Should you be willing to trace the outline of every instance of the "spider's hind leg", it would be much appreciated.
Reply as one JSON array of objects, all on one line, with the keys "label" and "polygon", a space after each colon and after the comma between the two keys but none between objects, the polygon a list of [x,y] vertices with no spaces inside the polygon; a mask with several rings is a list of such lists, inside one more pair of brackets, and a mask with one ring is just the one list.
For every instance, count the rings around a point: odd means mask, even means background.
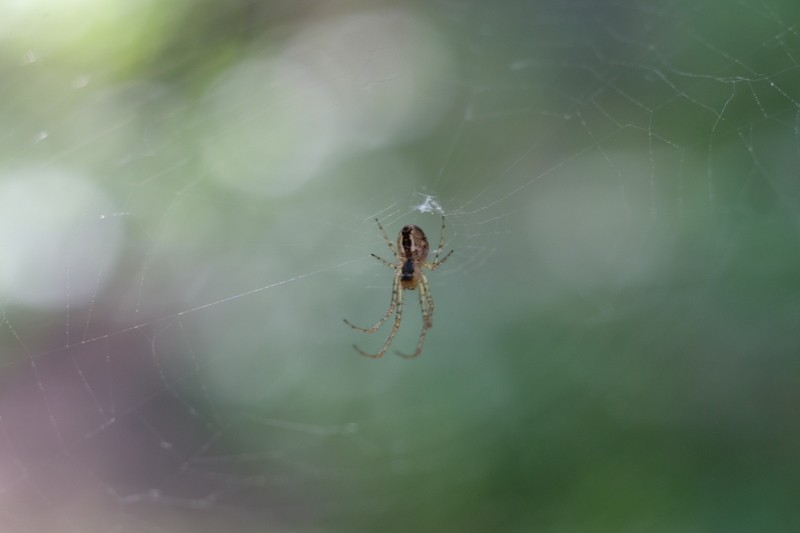
[{"label": "spider's hind leg", "polygon": [[419,295],[420,307],[422,314],[422,328],[416,349],[412,354],[405,354],[399,351],[395,350],[395,354],[401,357],[408,359],[415,358],[421,354],[424,344],[426,335],[432,324],[432,308],[433,302],[427,287],[427,283],[423,280],[419,285]]},{"label": "spider's hind leg", "polygon": [[[396,315],[393,327],[389,335],[378,353],[372,354],[365,352],[355,345],[354,348],[362,355],[373,358],[380,358],[385,354],[389,346],[399,330],[402,318],[403,306],[402,293],[398,292],[396,307]],[[386,317],[379,323],[385,322]]]},{"label": "spider's hind leg", "polygon": [[367,328],[359,327],[346,319],[342,319],[345,323],[354,329],[370,334],[376,332],[388,319],[395,310],[399,301],[401,301],[402,296],[399,291],[401,290],[399,284],[399,276],[396,275],[393,282],[391,299],[389,307],[383,317],[371,327]]}]

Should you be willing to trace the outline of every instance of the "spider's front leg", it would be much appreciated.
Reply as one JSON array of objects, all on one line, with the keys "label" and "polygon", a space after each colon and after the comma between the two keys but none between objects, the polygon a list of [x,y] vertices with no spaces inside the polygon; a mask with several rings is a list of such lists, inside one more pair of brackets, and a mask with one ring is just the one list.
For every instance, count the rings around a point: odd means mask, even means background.
[{"label": "spider's front leg", "polygon": [[387,244],[391,251],[394,256],[397,256],[397,252],[393,243],[389,238],[385,230],[381,224],[378,218],[374,218],[378,226],[384,240]]},{"label": "spider's front leg", "polygon": [[442,214],[442,224],[440,232],[440,238],[439,243],[436,249],[433,261],[427,265],[430,270],[435,270],[445,262],[450,256],[454,252],[451,250],[439,261],[439,256],[444,246],[445,238],[445,218]]}]

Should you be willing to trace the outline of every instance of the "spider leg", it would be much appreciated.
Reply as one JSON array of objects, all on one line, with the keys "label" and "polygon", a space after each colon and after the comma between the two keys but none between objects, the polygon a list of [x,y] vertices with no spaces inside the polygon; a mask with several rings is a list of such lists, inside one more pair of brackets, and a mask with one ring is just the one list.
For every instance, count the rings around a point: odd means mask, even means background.
[{"label": "spider leg", "polygon": [[440,240],[436,250],[433,263],[437,263],[439,255],[444,244],[445,228],[445,218],[442,214],[442,224],[440,232]]},{"label": "spider leg", "polygon": [[389,239],[388,235],[378,219],[379,218],[374,218],[381,232],[383,238],[389,247],[393,255],[398,256],[393,242]]},{"label": "spider leg", "polygon": [[393,269],[399,268],[397,266],[386,260],[374,254],[369,254],[373,257],[385,265]]},{"label": "spider leg", "polygon": [[433,298],[427,284],[427,279],[424,279],[424,289],[426,300],[427,305],[426,310],[426,314],[422,317],[426,319],[428,329],[432,327],[432,322],[434,311],[434,303]]},{"label": "spider leg", "polygon": [[429,267],[432,270],[434,270],[447,259],[452,252],[452,250],[439,262],[439,256],[443,248],[445,240],[445,218],[442,214],[442,224],[440,234],[440,240],[435,252],[434,258]]},{"label": "spider leg", "polygon": [[369,328],[363,328],[356,325],[346,319],[343,319],[345,323],[354,329],[370,334],[376,332],[388,319],[394,311],[398,304],[398,300],[400,300],[402,296],[400,292],[399,281],[399,275],[396,275],[393,282],[391,299],[389,307],[385,314],[376,324]]},{"label": "spider leg", "polygon": [[419,285],[419,299],[423,322],[421,331],[416,349],[412,354],[405,354],[399,351],[395,350],[395,354],[401,357],[408,359],[414,358],[420,355],[422,351],[428,329],[432,326],[432,309],[429,309],[429,304],[433,304],[427,286],[427,282],[423,280]]},{"label": "spider leg", "polygon": [[[402,318],[403,305],[402,290],[399,286],[399,274],[395,277],[393,298],[396,300],[396,315],[394,325],[390,333],[382,347],[376,354],[371,354],[363,351],[356,345],[352,346],[362,355],[373,358],[379,358],[383,356],[387,350],[393,339],[399,330]],[[388,313],[378,325],[382,324],[388,316]],[[397,296],[394,296],[395,292]]]},{"label": "spider leg", "polygon": [[441,260],[437,260],[432,263],[428,264],[427,267],[428,268],[432,271],[437,269],[438,268],[450,257],[454,250],[450,250]]}]

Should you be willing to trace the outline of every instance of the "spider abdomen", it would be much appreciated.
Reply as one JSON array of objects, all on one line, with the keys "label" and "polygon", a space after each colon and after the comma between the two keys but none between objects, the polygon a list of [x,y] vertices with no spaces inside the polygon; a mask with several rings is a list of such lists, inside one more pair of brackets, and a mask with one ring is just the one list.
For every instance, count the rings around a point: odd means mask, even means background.
[{"label": "spider abdomen", "polygon": [[421,263],[425,261],[429,252],[429,244],[426,236],[422,229],[415,225],[405,225],[402,229],[398,238],[398,248],[406,262],[403,266],[404,270],[408,262]]}]

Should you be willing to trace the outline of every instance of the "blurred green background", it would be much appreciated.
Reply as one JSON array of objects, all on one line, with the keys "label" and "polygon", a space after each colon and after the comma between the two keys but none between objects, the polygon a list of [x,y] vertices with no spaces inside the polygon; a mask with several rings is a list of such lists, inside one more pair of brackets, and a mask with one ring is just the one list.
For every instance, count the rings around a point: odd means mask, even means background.
[{"label": "blurred green background", "polygon": [[[0,530],[5,531],[794,531],[798,529],[800,328],[800,7],[794,2],[479,2],[36,1],[0,3]],[[378,216],[393,239],[404,223],[421,225],[435,246],[443,213],[447,221],[445,250],[456,250],[445,266],[428,276],[437,311],[422,357],[363,359],[351,347],[377,350],[391,326],[370,337],[346,327],[342,319],[369,326],[387,309],[393,273],[369,255],[391,256],[373,220]],[[416,293],[406,293],[405,318],[391,349],[412,351],[421,325]]]}]

